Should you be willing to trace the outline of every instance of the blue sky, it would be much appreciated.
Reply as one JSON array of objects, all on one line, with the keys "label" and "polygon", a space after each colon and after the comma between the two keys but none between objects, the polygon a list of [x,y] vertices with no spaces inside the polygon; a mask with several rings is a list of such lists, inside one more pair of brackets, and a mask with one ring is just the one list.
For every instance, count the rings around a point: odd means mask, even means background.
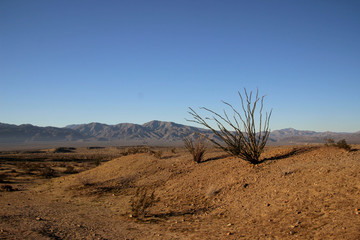
[{"label": "blue sky", "polygon": [[259,88],[260,94],[266,95],[265,111],[272,109],[271,130],[291,127],[302,130],[355,132],[360,130],[360,1],[305,0],[301,1],[250,1],[172,0],[115,1],[73,0],[69,1],[25,0],[1,0],[0,5],[0,122],[16,124],[28,123],[40,126],[63,126],[74,123],[100,122],[110,124],[129,122],[141,124],[154,119],[189,124],[184,118],[189,118],[188,107],[196,108],[203,106],[219,111],[225,108],[221,99],[239,107],[238,90]]}]

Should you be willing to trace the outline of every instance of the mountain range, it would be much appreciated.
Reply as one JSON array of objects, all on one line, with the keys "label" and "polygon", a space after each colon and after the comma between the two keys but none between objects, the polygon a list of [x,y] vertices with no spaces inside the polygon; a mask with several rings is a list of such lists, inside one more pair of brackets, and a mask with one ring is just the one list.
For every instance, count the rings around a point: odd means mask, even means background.
[{"label": "mountain range", "polygon": [[[39,127],[28,124],[16,125],[0,123],[0,144],[14,145],[19,144],[31,144],[43,142],[66,143],[99,143],[110,145],[180,145],[184,137],[192,136],[198,132],[208,135],[210,137],[215,137],[213,133],[206,129],[183,125],[172,122],[168,122],[153,120],[142,125],[130,123],[122,123],[114,125],[110,125],[99,123],[79,124],[69,125],[63,128],[51,127]],[[285,129],[277,130],[271,132],[268,143],[273,145],[294,144],[319,143],[324,143],[324,139],[331,138],[335,140],[345,139],[350,143],[360,143],[360,132],[350,133],[304,131],[289,128]]]}]

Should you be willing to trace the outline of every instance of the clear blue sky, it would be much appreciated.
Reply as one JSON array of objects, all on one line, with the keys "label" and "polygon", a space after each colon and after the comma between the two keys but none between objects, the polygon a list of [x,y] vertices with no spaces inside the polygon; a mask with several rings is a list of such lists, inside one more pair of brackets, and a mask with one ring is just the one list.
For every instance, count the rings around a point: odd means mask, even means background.
[{"label": "clear blue sky", "polygon": [[1,0],[0,5],[0,122],[15,124],[29,123],[40,126],[63,126],[74,123],[100,122],[110,124],[129,122],[141,124],[154,119],[189,124],[183,118],[189,118],[188,107],[196,108],[203,106],[219,111],[224,109],[221,99],[238,106],[237,91],[245,87],[249,90],[259,88],[260,94],[266,94],[266,110],[274,109],[271,124],[272,130],[290,127],[303,130],[355,132],[360,130],[360,1],[305,0],[301,1],[277,0],[250,1],[172,0],[115,1],[73,0],[69,1],[27,0]]}]

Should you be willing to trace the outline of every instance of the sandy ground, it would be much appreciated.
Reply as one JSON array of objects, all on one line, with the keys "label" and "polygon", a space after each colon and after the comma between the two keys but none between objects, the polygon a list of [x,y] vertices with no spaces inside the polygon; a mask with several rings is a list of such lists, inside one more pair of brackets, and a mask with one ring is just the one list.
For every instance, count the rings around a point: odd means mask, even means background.
[{"label": "sandy ground", "polygon": [[[19,191],[0,191],[0,239],[355,239],[360,239],[360,145],[353,145],[353,151],[348,152],[344,150],[332,147],[305,146],[301,147],[270,147],[262,156],[268,160],[255,166],[215,150],[208,152],[203,163],[198,164],[192,161],[190,155],[181,149],[164,151],[160,159],[149,153],[131,154],[103,163],[99,166],[76,174],[69,174],[50,179],[37,178],[27,179],[13,179],[0,185],[10,185]],[[148,209],[146,216],[139,219],[132,216],[131,207],[136,190],[143,185],[160,200]]]}]

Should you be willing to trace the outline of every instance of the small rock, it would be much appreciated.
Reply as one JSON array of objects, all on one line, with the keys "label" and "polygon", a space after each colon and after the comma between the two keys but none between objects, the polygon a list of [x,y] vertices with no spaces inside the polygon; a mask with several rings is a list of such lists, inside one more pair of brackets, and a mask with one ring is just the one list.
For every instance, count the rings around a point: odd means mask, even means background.
[{"label": "small rock", "polygon": [[232,233],[230,232],[228,232],[227,235],[228,236],[232,235]]},{"label": "small rock", "polygon": [[38,221],[41,221],[43,219],[39,217],[36,217],[37,222]]},{"label": "small rock", "polygon": [[230,223],[226,226],[232,226],[234,224]]},{"label": "small rock", "polygon": [[131,214],[128,216],[131,218],[133,218],[133,215]]},{"label": "small rock", "polygon": [[355,214],[360,214],[360,209],[358,208],[356,209],[355,210]]}]

